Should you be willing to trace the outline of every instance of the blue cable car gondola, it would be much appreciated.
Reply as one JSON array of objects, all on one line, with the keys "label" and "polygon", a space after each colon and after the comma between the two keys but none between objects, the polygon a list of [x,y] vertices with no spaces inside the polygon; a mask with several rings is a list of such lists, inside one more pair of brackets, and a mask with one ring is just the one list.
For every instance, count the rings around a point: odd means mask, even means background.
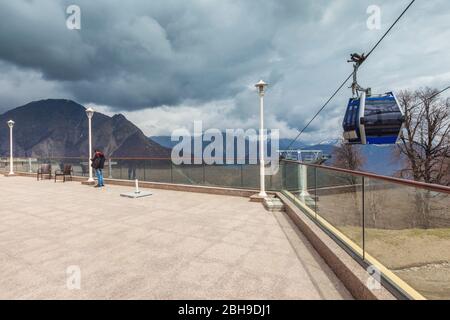
[{"label": "blue cable car gondola", "polygon": [[395,144],[400,136],[404,121],[404,116],[399,104],[393,92],[389,92],[385,94],[371,96],[371,88],[364,88],[359,85],[357,79],[357,73],[358,69],[368,56],[362,55],[355,53],[350,55],[350,59],[346,62],[353,62],[353,82],[351,86],[352,90],[353,96],[349,101],[343,122],[344,138],[345,142],[351,144]]},{"label": "blue cable car gondola", "polygon": [[343,122],[344,138],[347,143],[354,144],[395,144],[400,135],[404,120],[403,114],[395,95],[391,92],[377,96],[367,96],[365,91],[360,96],[349,100],[345,116]]}]

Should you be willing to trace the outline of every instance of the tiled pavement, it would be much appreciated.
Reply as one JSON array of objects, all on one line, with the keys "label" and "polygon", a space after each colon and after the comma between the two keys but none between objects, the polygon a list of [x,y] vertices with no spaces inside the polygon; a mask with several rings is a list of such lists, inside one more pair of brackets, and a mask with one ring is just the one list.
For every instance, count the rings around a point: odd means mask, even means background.
[{"label": "tiled pavement", "polygon": [[[351,299],[349,293],[304,237],[295,230],[284,214],[266,212],[261,204],[249,202],[246,198],[160,190],[153,190],[154,196],[138,199],[121,198],[119,193],[132,190],[128,187],[110,186],[100,190],[73,182],[37,181],[29,177],[0,177],[0,298],[5,299],[173,299]],[[69,290],[66,283],[72,274],[67,274],[68,266],[78,266],[81,271],[81,289]]]}]

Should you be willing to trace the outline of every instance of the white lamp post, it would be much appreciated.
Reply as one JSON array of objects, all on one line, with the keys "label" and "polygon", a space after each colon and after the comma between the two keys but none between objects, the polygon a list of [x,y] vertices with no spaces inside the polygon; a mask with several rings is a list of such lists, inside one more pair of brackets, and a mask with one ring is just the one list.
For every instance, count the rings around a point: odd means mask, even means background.
[{"label": "white lamp post", "polygon": [[89,142],[89,158],[88,162],[89,168],[89,174],[88,183],[94,183],[93,174],[91,163],[92,155],[92,124],[91,126],[93,116],[95,111],[90,107],[86,109],[86,113],[88,118],[88,122]]},{"label": "white lamp post", "polygon": [[10,129],[10,170],[9,175],[14,175],[13,164],[13,128],[15,123],[13,120],[9,120],[7,123]]},{"label": "white lamp post", "polygon": [[260,100],[260,128],[259,137],[260,169],[260,192],[258,196],[262,198],[267,197],[265,190],[265,171],[264,148],[264,100],[265,88],[268,84],[261,80],[254,86],[258,89]]}]

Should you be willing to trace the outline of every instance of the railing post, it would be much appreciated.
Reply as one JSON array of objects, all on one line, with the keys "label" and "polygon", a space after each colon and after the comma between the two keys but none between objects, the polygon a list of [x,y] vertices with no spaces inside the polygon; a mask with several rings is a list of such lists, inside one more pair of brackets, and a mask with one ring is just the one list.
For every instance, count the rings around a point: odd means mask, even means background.
[{"label": "railing post", "polygon": [[317,198],[318,200],[317,193],[317,169],[315,166],[314,171],[314,206],[315,204],[314,210],[315,214],[315,218],[317,218]]},{"label": "railing post", "polygon": [[203,185],[207,184],[206,183],[205,172],[205,163],[206,162],[202,161],[202,169],[203,173],[202,171],[203,179]]},{"label": "railing post", "polygon": [[146,161],[144,158],[143,163],[144,161],[144,167],[143,165],[144,169],[144,181],[146,181]]},{"label": "railing post", "polygon": [[240,182],[242,189],[244,185],[243,184],[243,164],[241,164],[240,167]]},{"label": "railing post", "polygon": [[170,173],[171,179],[170,177],[170,182],[173,183],[173,164],[171,160],[170,162]]},{"label": "railing post", "polygon": [[108,178],[112,179],[112,159],[110,158],[108,163],[108,167],[109,173]]},{"label": "railing post", "polygon": [[362,176],[362,248],[363,260],[365,260],[365,178],[366,177]]},{"label": "railing post", "polygon": [[300,164],[299,171],[300,191],[301,189],[300,195],[303,199],[308,196],[309,196],[307,189],[307,166],[303,164]]},{"label": "railing post", "polygon": [[32,165],[31,158],[28,158],[29,172],[30,173],[32,173]]}]

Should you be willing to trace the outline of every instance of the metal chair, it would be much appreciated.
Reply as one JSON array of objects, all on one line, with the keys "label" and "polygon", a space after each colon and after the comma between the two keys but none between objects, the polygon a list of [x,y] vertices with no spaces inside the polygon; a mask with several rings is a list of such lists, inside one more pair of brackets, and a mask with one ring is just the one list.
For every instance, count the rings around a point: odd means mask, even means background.
[{"label": "metal chair", "polygon": [[39,182],[39,178],[40,176],[42,181],[44,179],[44,175],[48,175],[48,177],[49,181],[52,177],[51,166],[51,164],[42,164],[40,168],[37,171],[37,179]]},{"label": "metal chair", "polygon": [[73,170],[72,169],[72,165],[64,165],[64,166],[63,170],[59,170],[61,169],[56,170],[54,174],[54,178],[55,182],[57,181],[57,177],[60,176],[64,177],[63,178],[63,182],[67,181],[66,180],[66,176],[69,177],[70,177],[70,181],[72,181],[72,174]]}]

